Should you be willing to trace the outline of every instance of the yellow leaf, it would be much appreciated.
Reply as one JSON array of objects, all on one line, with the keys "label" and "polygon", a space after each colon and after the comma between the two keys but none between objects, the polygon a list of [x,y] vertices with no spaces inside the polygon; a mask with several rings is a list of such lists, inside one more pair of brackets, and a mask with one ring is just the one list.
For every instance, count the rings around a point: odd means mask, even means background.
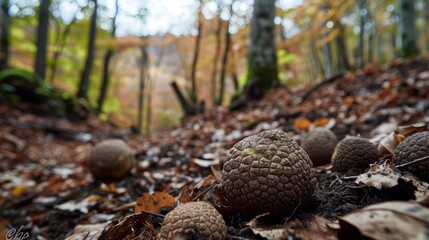
[{"label": "yellow leaf", "polygon": [[300,130],[308,130],[311,124],[311,121],[305,118],[296,118],[294,124],[294,128]]},{"label": "yellow leaf", "polygon": [[11,191],[11,195],[15,197],[17,197],[23,194],[26,190],[25,186],[21,185],[17,185],[19,186],[15,186]]},{"label": "yellow leaf", "polygon": [[167,193],[159,192],[154,192],[153,195],[147,192],[137,199],[135,209],[135,213],[140,212],[144,210],[149,212],[156,213],[160,213],[162,208],[167,207],[171,207],[172,209],[175,205],[175,202],[174,197]]}]

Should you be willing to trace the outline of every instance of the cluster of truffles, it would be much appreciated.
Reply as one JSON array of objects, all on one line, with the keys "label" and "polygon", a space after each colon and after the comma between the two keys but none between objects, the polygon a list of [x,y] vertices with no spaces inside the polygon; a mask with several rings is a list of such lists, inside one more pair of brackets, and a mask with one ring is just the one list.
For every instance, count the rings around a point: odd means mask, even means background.
[{"label": "cluster of truffles", "polygon": [[227,200],[235,210],[247,215],[255,215],[265,213],[269,213],[277,215],[291,214],[298,208],[306,204],[309,200],[316,187],[316,182],[314,170],[312,168],[312,163],[308,156],[303,149],[284,132],[280,130],[269,130],[246,138],[237,143],[229,152],[223,166],[221,187]]},{"label": "cluster of truffles", "polygon": [[327,164],[331,162],[332,155],[338,142],[338,140],[336,136],[333,132],[326,128],[316,128],[311,130],[303,137],[301,145],[302,147],[309,156],[312,162],[313,162],[313,166],[318,166]]},{"label": "cluster of truffles", "polygon": [[158,235],[158,239],[162,240],[181,239],[188,239],[188,237],[195,237],[191,239],[197,239],[222,240],[226,238],[227,228],[225,223],[220,213],[211,205],[205,202],[189,202],[178,206],[166,215],[159,234]]},{"label": "cluster of truffles", "polygon": [[88,163],[89,170],[94,178],[98,179],[117,180],[124,178],[130,171],[135,161],[134,157],[134,153],[132,149],[122,140],[118,139],[109,139],[101,142],[94,147],[91,153]]},{"label": "cluster of truffles", "polygon": [[[393,158],[394,164],[398,165],[413,161],[424,157],[429,156],[429,132],[425,131],[411,135],[398,145],[394,153]],[[429,182],[429,164],[417,164],[409,166],[407,170],[424,181]]]},{"label": "cluster of truffles", "polygon": [[363,173],[365,169],[369,168],[370,165],[378,160],[378,153],[375,145],[367,139],[359,137],[351,136],[353,137],[347,137],[339,142],[336,148],[332,157],[332,161],[333,171],[345,174],[352,175]]}]

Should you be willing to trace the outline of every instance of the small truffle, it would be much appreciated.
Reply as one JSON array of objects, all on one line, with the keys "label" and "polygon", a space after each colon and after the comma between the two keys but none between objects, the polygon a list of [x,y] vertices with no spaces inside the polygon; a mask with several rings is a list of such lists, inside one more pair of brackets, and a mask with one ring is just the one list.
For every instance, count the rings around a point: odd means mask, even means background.
[{"label": "small truffle", "polygon": [[280,130],[268,130],[253,136],[248,137],[235,144],[228,154],[223,166],[221,187],[228,201],[234,209],[246,215],[256,215],[264,213],[270,213],[273,215],[290,215],[294,213],[296,209],[303,206],[308,202],[316,187],[315,173],[310,159],[303,149],[284,132]]},{"label": "small truffle", "polygon": [[[429,156],[429,131],[424,132],[416,133],[410,136],[400,143],[395,150],[393,157],[393,160],[396,165],[398,165],[413,161],[424,157]],[[407,167],[406,169],[413,174],[423,181],[429,182],[429,163],[421,163],[419,164],[415,164]]]},{"label": "small truffle", "polygon": [[182,237],[193,236],[199,239],[222,240],[226,238],[227,228],[223,218],[219,212],[211,205],[205,202],[189,202],[178,206],[166,215],[165,219],[163,221],[161,229],[157,239],[164,240],[170,240]]},{"label": "small truffle", "polygon": [[338,140],[336,136],[333,132],[328,129],[324,128],[316,128],[309,131],[304,137],[301,145],[308,155],[313,163],[313,166],[318,166],[330,163],[331,161],[332,155],[338,142]]},{"label": "small truffle", "polygon": [[124,178],[130,171],[134,163],[134,157],[133,150],[129,148],[127,144],[123,141],[119,139],[108,139],[96,145],[92,150],[88,164],[89,169],[94,178],[98,179],[117,180]]},{"label": "small truffle", "polygon": [[369,168],[370,164],[376,162],[378,159],[378,155],[377,150],[375,145],[371,143],[368,139],[357,137],[351,136],[353,137],[347,137],[339,142],[333,154],[332,159],[333,171],[349,175],[358,174],[362,173],[365,169]]}]

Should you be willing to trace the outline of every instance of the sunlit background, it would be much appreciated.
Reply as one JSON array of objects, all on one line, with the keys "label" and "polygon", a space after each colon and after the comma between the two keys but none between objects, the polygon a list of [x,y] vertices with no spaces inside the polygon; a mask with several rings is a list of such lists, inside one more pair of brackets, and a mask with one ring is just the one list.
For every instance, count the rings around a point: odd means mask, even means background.
[{"label": "sunlit background", "polygon": [[[225,25],[231,35],[231,47],[228,53],[226,97],[222,105],[227,105],[236,90],[231,79],[236,78],[241,84],[246,75],[247,54],[253,0],[208,0],[204,1],[190,0],[172,0],[142,1],[124,0],[118,1],[118,12],[115,24],[117,28],[115,36],[111,37],[112,21],[116,13],[114,0],[99,0],[97,25],[96,60],[91,74],[90,101],[95,104],[101,81],[103,57],[107,50],[114,49],[114,56],[110,66],[111,84],[101,118],[123,127],[136,125],[142,47],[149,51],[144,93],[144,133],[164,130],[178,124],[182,115],[179,104],[170,87],[170,82],[174,80],[185,90],[189,90],[189,79],[199,13],[202,17],[201,46],[197,68],[198,96],[210,108],[214,106],[211,94],[211,72],[216,68],[214,56],[217,32],[221,32],[221,49],[224,49]],[[354,69],[373,63],[383,64],[397,57],[401,44],[398,24],[399,18],[397,1],[386,1],[278,0],[275,21],[278,27],[277,37],[279,77],[285,84],[294,85],[319,81],[339,71],[344,71],[344,60]],[[90,19],[94,6],[93,1],[77,0],[53,0],[50,7],[51,14],[49,35],[47,80],[61,88],[75,93],[85,59]],[[10,0],[11,65],[28,69],[33,67],[33,59],[36,49],[35,43],[39,0]],[[425,16],[426,1],[416,1],[417,27],[419,33],[419,47],[424,54],[428,52],[427,14]],[[58,59],[59,66],[54,72],[51,67],[53,55],[67,26],[71,29],[65,40],[65,45]],[[361,42],[363,55],[356,50]],[[340,48],[340,40],[344,46]]]}]

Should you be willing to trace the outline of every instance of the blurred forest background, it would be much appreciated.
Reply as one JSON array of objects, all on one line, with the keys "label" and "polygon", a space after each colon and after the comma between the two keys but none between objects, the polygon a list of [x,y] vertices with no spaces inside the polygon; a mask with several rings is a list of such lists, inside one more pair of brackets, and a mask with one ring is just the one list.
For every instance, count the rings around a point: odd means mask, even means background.
[{"label": "blurred forest background", "polygon": [[[249,75],[249,53],[254,0],[161,0],[157,1],[107,0],[1,0],[1,38],[0,69],[17,68],[34,72],[46,83],[85,100],[90,107],[98,110],[99,117],[121,127],[135,126],[144,134],[168,129],[178,124],[184,113],[190,114],[220,106],[229,107],[233,97],[243,94]],[[273,9],[275,32],[275,62],[280,82],[287,85],[314,84],[344,71],[355,70],[374,64],[383,64],[397,58],[429,53],[429,0],[385,0],[381,1],[355,0],[336,1],[332,0],[277,0]],[[179,102],[177,92],[182,92],[187,107]]]}]

